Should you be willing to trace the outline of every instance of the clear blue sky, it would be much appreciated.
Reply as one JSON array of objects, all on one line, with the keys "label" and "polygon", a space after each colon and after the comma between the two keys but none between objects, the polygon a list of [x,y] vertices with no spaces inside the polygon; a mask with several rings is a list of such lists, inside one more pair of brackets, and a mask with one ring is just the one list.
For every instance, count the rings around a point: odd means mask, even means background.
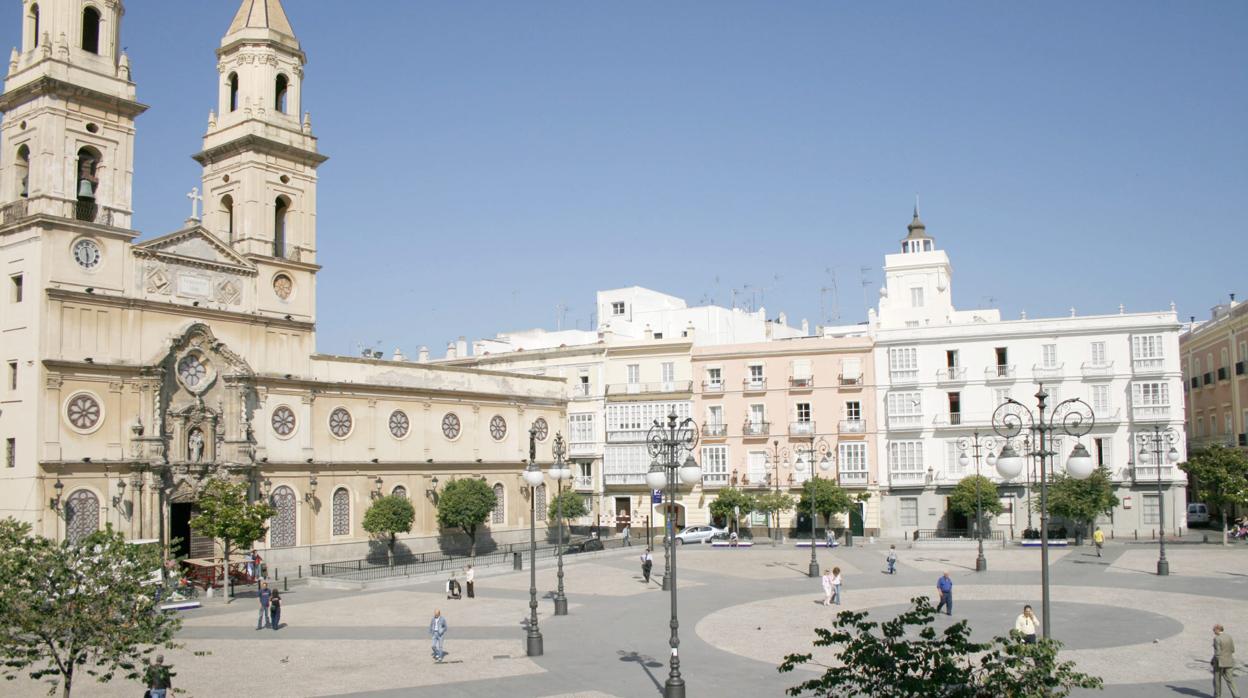
[{"label": "clear blue sky", "polygon": [[[972,308],[994,299],[1006,316],[1106,312],[1159,309],[1176,300],[1181,316],[1203,316],[1231,290],[1248,299],[1248,254],[1248,2],[1015,2],[457,2],[286,0],[287,11],[309,58],[304,97],[328,163],[321,168],[319,212],[319,349],[352,354],[360,342],[412,352],[425,343],[439,356],[450,338],[555,324],[557,304],[569,305],[565,327],[589,325],[594,290],[635,284],[726,305],[732,288],[762,288],[768,313],[818,319],[821,288],[838,283],[841,321],[865,319],[860,267],[867,266],[873,303],[884,254],[896,250],[918,191],[927,228],[954,260],[955,303]],[[129,0],[124,32],[141,98],[153,108],[139,119],[135,224],[147,238],[176,229],[188,214],[186,192],[200,180],[193,160],[217,91],[214,50],[239,3]],[[21,19],[15,3],[0,15],[10,45],[16,43]]]}]

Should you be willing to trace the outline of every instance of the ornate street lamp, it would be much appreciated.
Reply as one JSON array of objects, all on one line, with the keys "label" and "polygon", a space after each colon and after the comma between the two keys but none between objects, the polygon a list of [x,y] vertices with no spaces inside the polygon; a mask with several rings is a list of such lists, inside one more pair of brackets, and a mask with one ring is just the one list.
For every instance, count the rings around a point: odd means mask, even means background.
[{"label": "ornate street lamp", "polygon": [[974,459],[976,472],[976,519],[975,523],[978,552],[976,563],[976,572],[987,571],[987,562],[984,554],[982,534],[982,504],[980,488],[980,470],[981,448],[988,451],[987,459],[989,466],[994,466],[997,461],[996,456],[991,452],[995,447],[995,440],[990,437],[981,438],[980,434],[977,429],[970,438],[966,437],[959,438],[957,443],[960,453],[958,461],[962,468],[966,468],[970,461],[967,451],[971,451]]},{"label": "ornate street lamp", "polygon": [[827,441],[820,437],[816,442],[816,437],[812,433],[809,445],[804,449],[797,449],[797,457],[795,463],[795,470],[800,473],[805,472],[808,460],[811,472],[811,558],[808,570],[809,576],[813,578],[820,576],[820,569],[816,559],[817,525],[818,515],[816,505],[816,492],[818,473],[815,467],[816,460],[818,456],[818,468],[827,472],[832,466],[832,460],[830,456],[831,448]]},{"label": "ornate street lamp", "polygon": [[557,433],[553,445],[554,461],[547,473],[557,482],[557,560],[557,591],[554,599],[555,611],[556,616],[568,615],[568,603],[564,591],[563,552],[563,539],[562,534],[563,522],[563,515],[562,482],[571,477],[572,470],[564,460],[566,451],[561,433]]},{"label": "ornate street lamp", "polygon": [[[773,485],[773,491],[779,495],[780,470],[781,464],[787,464],[790,457],[788,447],[781,448],[778,440],[773,440],[771,451],[764,451],[766,462],[770,467],[768,475]],[[779,513],[776,511],[775,526],[772,538],[772,546],[778,544],[780,536],[779,525]],[[772,516],[769,512],[768,517],[768,525],[771,529]]]},{"label": "ornate street lamp", "polygon": [[1165,445],[1170,446],[1165,458],[1165,464],[1173,465],[1179,462],[1180,455],[1175,445],[1179,442],[1180,436],[1173,427],[1163,427],[1154,424],[1151,432],[1143,432],[1138,435],[1141,447],[1138,457],[1140,462],[1147,463],[1151,461],[1155,466],[1157,473],[1156,481],[1158,497],[1159,525],[1160,529],[1159,542],[1159,558],[1157,564],[1157,576],[1169,576],[1169,565],[1165,552],[1165,526],[1164,505],[1161,474],[1163,463],[1162,451]]},{"label": "ornate street lamp", "polygon": [[674,410],[668,415],[666,424],[659,420],[655,420],[647,435],[648,452],[654,459],[645,479],[652,491],[666,486],[667,510],[665,520],[669,549],[670,569],[665,577],[664,586],[670,590],[671,612],[670,624],[671,633],[669,644],[671,649],[669,674],[664,687],[664,698],[685,698],[685,682],[680,673],[677,603],[677,578],[676,549],[673,526],[675,495],[679,483],[692,484],[701,480],[701,469],[692,455],[699,440],[699,429],[691,418],[680,420]]},{"label": "ornate street lamp", "polygon": [[543,638],[538,625],[537,610],[538,605],[536,588],[535,571],[536,551],[535,532],[536,504],[535,489],[543,483],[543,475],[536,461],[536,442],[537,428],[533,425],[529,431],[529,461],[522,475],[525,483],[529,485],[530,519],[530,616],[527,633],[527,656],[543,656]]},{"label": "ornate street lamp", "polygon": [[[1051,449],[1054,431],[1079,438],[1090,432],[1095,425],[1095,416],[1090,406],[1079,398],[1067,399],[1054,406],[1050,414],[1046,414],[1048,394],[1040,383],[1036,395],[1038,411],[1034,413],[1021,403],[1008,397],[995,411],[992,420],[994,431],[1005,440],[996,465],[999,475],[1007,481],[1020,475],[1024,466],[1024,457],[1015,451],[1011,442],[1024,429],[1034,435],[1035,450],[1027,451],[1024,455],[1037,458],[1039,463],[1042,600],[1042,637],[1050,637],[1050,602],[1048,548],[1047,482],[1046,465],[1052,457],[1059,455]],[[1077,443],[1067,461],[1066,473],[1077,479],[1085,479],[1091,475],[1094,469],[1092,458],[1081,443]]]}]

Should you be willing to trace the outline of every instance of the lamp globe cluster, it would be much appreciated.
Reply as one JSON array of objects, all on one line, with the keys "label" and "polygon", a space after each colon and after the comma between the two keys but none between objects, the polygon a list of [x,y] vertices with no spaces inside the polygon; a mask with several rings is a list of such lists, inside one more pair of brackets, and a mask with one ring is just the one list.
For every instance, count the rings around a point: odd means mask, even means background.
[{"label": "lamp globe cluster", "polygon": [[[988,460],[991,466],[995,459],[995,466],[999,475],[1006,480],[1011,480],[1021,474],[1024,468],[1025,462],[1024,458],[1016,452],[1011,444],[1007,443],[1002,449],[1000,455],[994,458],[990,455]],[[1087,479],[1096,469],[1091,455],[1082,443],[1077,443],[1070,453],[1066,465],[1066,472],[1072,477],[1080,480]],[[965,454],[960,461],[966,458]]]},{"label": "lamp globe cluster", "polygon": [[[657,459],[652,462],[649,470],[646,475],[646,483],[652,490],[663,489],[667,483],[667,476],[664,467]],[[679,469],[679,477],[681,482],[685,484],[692,484],[701,480],[702,470],[691,454]]]}]

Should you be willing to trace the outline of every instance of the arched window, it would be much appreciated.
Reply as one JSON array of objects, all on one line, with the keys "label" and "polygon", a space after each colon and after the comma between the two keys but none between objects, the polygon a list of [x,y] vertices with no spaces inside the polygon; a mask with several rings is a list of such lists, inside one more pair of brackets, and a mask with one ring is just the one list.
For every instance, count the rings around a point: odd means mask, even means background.
[{"label": "arched window", "polygon": [[277,110],[283,113],[287,113],[287,100],[289,81],[285,75],[279,74],[276,80],[276,88],[274,105]]},{"label": "arched window", "polygon": [[227,240],[232,243],[234,239],[234,203],[231,195],[226,194],[221,200],[221,213],[225,219],[225,231],[227,236]]},{"label": "arched window", "polygon": [[405,487],[400,485],[393,488],[391,495],[397,497],[407,499],[407,491]]},{"label": "arched window", "polygon": [[88,490],[77,490],[70,495],[65,504],[66,530],[66,539],[72,544],[78,544],[85,538],[99,529],[99,522],[100,508],[99,501],[95,494]]},{"label": "arched window", "polygon": [[491,524],[501,524],[505,523],[505,490],[503,484],[499,483],[493,486],[493,490],[496,504],[492,512]]},{"label": "arched window", "polygon": [[88,7],[83,11],[82,22],[82,35],[81,48],[86,51],[97,54],[99,54],[101,16],[99,11],[92,7]]},{"label": "arched window", "polygon": [[535,521],[546,521],[547,517],[547,507],[546,486],[544,483],[535,489]]},{"label": "arched window", "polygon": [[283,485],[275,488],[271,496],[271,504],[277,512],[270,521],[271,526],[269,535],[271,548],[294,547],[296,544],[296,499],[294,491],[288,486]]},{"label": "arched window", "polygon": [[29,193],[29,160],[30,152],[28,146],[24,144],[18,148],[16,162],[17,195],[21,197],[28,197]]},{"label": "arched window", "polygon": [[336,536],[342,536],[349,535],[350,531],[350,498],[347,489],[343,488],[338,488],[334,493],[332,499],[332,534]]},{"label": "arched window", "polygon": [[99,181],[97,173],[100,162],[100,154],[92,148],[83,147],[78,153],[77,196],[77,204],[75,210],[75,219],[91,222],[95,221],[97,209],[96,203]]},{"label": "arched window", "polygon": [[231,73],[228,78],[229,98],[229,112],[237,111],[239,104],[239,78],[237,73]]},{"label": "arched window", "polygon": [[284,197],[278,197],[275,202],[274,227],[273,250],[273,256],[279,258],[285,258],[286,238],[286,229],[289,206],[289,201]]},{"label": "arched window", "polygon": [[30,44],[33,48],[37,48],[40,43],[40,10],[38,4],[32,4],[30,14],[30,25],[32,29],[32,35],[33,39]]}]

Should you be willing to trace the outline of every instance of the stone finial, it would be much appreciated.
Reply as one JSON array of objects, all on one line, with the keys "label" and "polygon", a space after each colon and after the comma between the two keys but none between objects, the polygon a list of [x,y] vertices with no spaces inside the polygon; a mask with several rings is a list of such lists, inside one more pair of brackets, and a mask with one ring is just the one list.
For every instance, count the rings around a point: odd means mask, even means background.
[{"label": "stone finial", "polygon": [[1120,315],[1125,313],[1125,305],[1120,303],[1118,307],[1118,311]]},{"label": "stone finial", "polygon": [[1026,320],[1027,318],[1027,314],[1025,310],[1020,311],[1020,320]]},{"label": "stone finial", "polygon": [[123,52],[120,57],[118,67],[118,77],[127,81],[130,81],[132,76],[130,61],[127,54]]},{"label": "stone finial", "polygon": [[57,42],[57,52],[59,57],[63,60],[68,61],[70,54],[66,34],[62,31]]},{"label": "stone finial", "polygon": [[[1175,302],[1171,301],[1169,305],[1169,309],[1171,313],[1176,313],[1177,311],[1177,306]],[[1232,296],[1232,301],[1234,300]]]},{"label": "stone finial", "polygon": [[312,124],[310,114],[310,112],[305,112],[304,117],[302,124],[302,131],[306,134],[311,134],[312,130]]},{"label": "stone finial", "polygon": [[217,123],[217,117],[214,109],[210,109],[208,120],[208,126],[210,129],[216,127]]},{"label": "stone finial", "polygon": [[1076,317],[1076,308],[1072,306],[1069,310],[1070,312],[1070,317]]},{"label": "stone finial", "polygon": [[44,31],[40,43],[42,54],[44,58],[50,58],[52,54],[52,44],[50,34],[46,31]]},{"label": "stone finial", "polygon": [[16,71],[18,67],[19,59],[19,54],[16,48],[12,47],[9,65],[9,70],[10,74]]}]

